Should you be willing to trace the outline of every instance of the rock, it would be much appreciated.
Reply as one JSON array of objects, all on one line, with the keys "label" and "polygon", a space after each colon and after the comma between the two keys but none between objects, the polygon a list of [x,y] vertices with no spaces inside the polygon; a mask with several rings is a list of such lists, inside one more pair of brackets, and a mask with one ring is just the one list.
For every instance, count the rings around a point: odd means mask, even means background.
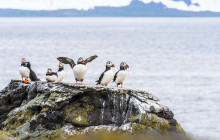
[{"label": "rock", "polygon": [[30,84],[25,84],[18,81],[11,81],[7,87],[0,92],[0,126],[1,130],[8,132],[20,139],[51,139],[57,136],[68,137],[66,136],[102,132],[116,132],[149,135],[149,134],[162,135],[166,133],[173,133],[183,135],[186,133],[185,132],[173,117],[174,115],[170,109],[158,103],[159,100],[150,93],[144,91],[128,89],[114,88],[100,86],[78,85],[63,83],[53,83],[41,82],[41,81]]},{"label": "rock", "polygon": [[14,137],[9,133],[8,132],[0,131],[0,140],[20,140]]}]

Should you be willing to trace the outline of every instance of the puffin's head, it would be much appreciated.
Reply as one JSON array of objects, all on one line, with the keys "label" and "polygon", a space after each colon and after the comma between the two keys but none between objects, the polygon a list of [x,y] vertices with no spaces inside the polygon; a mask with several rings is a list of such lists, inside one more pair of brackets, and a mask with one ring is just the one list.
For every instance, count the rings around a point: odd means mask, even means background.
[{"label": "puffin's head", "polygon": [[52,73],[52,69],[50,68],[48,68],[47,71],[46,75],[47,74],[51,74]]},{"label": "puffin's head", "polygon": [[63,68],[63,63],[60,62],[58,66],[58,68]]},{"label": "puffin's head", "polygon": [[123,61],[120,65],[120,69],[127,70],[125,69],[129,68],[129,65],[124,62]]},{"label": "puffin's head", "polygon": [[77,64],[84,64],[85,62],[86,61],[82,58],[84,57],[80,57],[77,62]]},{"label": "puffin's head", "polygon": [[22,57],[21,64],[25,64],[26,63],[26,59],[24,57],[23,59]]},{"label": "puffin's head", "polygon": [[111,67],[115,67],[115,65],[110,61],[109,60],[106,64],[106,67],[110,68]]}]

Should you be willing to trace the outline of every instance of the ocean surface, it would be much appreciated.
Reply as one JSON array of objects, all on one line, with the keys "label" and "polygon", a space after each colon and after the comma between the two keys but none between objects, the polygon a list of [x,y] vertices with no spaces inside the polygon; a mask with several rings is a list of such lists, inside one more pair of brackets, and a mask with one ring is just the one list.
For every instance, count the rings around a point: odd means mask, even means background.
[{"label": "ocean surface", "polygon": [[[11,79],[20,79],[18,69],[20,65],[21,58],[25,58],[31,62],[33,69],[41,80],[45,80],[45,75],[47,68],[51,68],[56,72],[58,65],[57,57],[62,56],[70,57],[76,61],[81,56],[85,58],[95,54],[99,56],[97,59],[87,65],[88,71],[84,83],[87,84],[94,84],[104,70],[106,61],[112,61],[116,66],[113,70],[116,72],[119,68],[120,63],[124,61],[129,64],[128,75],[124,85],[127,88],[141,89],[149,91],[161,99],[161,103],[169,107],[174,113],[176,118],[188,134],[198,138],[207,138],[211,140],[220,138],[220,36],[220,18],[0,18],[0,89],[2,89],[9,83]],[[69,65],[65,65],[66,76],[64,82],[75,83],[72,71]],[[112,82],[109,86],[116,86]]]}]

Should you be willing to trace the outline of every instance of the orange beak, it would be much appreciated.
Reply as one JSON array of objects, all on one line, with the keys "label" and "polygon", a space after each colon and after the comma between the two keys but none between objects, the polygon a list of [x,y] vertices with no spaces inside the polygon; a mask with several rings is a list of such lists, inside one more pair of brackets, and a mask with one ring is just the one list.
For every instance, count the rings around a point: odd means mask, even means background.
[{"label": "orange beak", "polygon": [[112,63],[112,67],[115,67],[114,63],[113,65]]},{"label": "orange beak", "polygon": [[130,65],[126,64],[127,68],[129,68],[129,66]]},{"label": "orange beak", "polygon": [[48,74],[48,71],[45,73]]},{"label": "orange beak", "polygon": [[22,65],[23,63],[23,59],[21,63]]},{"label": "orange beak", "polygon": [[86,60],[82,59],[82,62],[85,63],[85,61]]}]

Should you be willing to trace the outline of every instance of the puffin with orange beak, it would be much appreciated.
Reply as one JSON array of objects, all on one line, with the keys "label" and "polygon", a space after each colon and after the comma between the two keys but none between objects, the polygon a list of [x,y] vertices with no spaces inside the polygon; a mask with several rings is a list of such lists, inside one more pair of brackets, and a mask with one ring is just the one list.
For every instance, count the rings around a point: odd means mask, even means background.
[{"label": "puffin with orange beak", "polygon": [[53,72],[51,68],[48,68],[46,74],[46,78],[44,78],[48,81],[46,82],[55,82],[57,80],[58,76],[56,72]]},{"label": "puffin with orange beak", "polygon": [[57,75],[57,79],[54,81],[58,83],[62,82],[63,78],[64,80],[65,74],[64,67],[62,63],[60,62],[58,66],[59,70],[58,68]]},{"label": "puffin with orange beak", "polygon": [[82,86],[82,83],[86,74],[87,70],[86,63],[87,65],[87,63],[92,61],[98,57],[99,56],[95,55],[93,56],[92,56],[88,58],[85,61],[81,56],[78,60],[76,65],[75,63],[72,59],[65,57],[58,57],[57,59],[61,62],[65,64],[69,64],[70,66],[73,70],[74,75],[76,83],[76,85],[78,81],[82,82],[80,83]]},{"label": "puffin with orange beak", "polygon": [[[22,76],[22,80],[24,83],[28,83],[30,81],[40,81],[40,79],[38,79],[35,73],[31,68],[31,63],[26,61],[26,59],[24,58],[22,58],[21,65],[19,69],[20,75]],[[25,78],[25,81],[23,81],[23,78]]]},{"label": "puffin with orange beak", "polygon": [[129,67],[129,65],[124,62],[123,61],[120,65],[120,69],[117,73],[116,71],[113,81],[114,82],[116,82],[118,88],[118,85],[121,85],[121,88],[123,88],[123,82],[125,79],[127,75],[127,70]]},{"label": "puffin with orange beak", "polygon": [[100,75],[99,80],[96,81],[98,86],[98,84],[102,85],[107,86],[109,82],[113,79],[114,75],[114,74],[111,68],[116,66],[110,61],[109,60],[106,64],[106,68],[104,72]]},{"label": "puffin with orange beak", "polygon": [[[27,83],[28,83],[29,76],[30,74],[30,70],[27,66],[26,59],[24,58],[22,58],[21,63],[21,65],[19,69],[20,74],[22,78],[22,82]],[[25,78],[25,82],[24,80]]]}]

